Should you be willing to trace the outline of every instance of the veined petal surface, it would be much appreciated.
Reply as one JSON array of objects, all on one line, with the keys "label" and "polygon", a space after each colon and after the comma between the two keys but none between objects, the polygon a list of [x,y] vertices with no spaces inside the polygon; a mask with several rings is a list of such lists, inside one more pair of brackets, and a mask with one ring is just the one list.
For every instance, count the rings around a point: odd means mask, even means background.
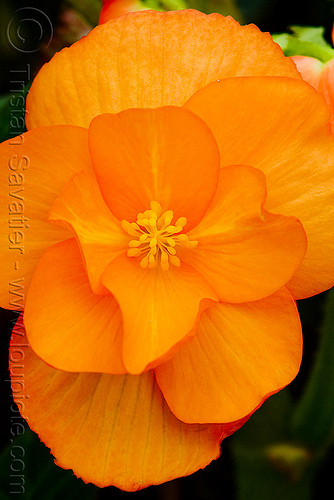
[{"label": "veined petal surface", "polygon": [[46,248],[57,242],[70,237],[68,230],[56,226],[48,222],[48,213],[53,203],[68,180],[76,173],[82,170],[91,171],[91,163],[88,149],[87,130],[82,127],[64,126],[45,127],[31,131],[0,144],[1,177],[0,210],[1,233],[0,254],[2,269],[2,278],[0,292],[0,306],[9,309],[19,309],[23,307],[33,271]]},{"label": "veined petal surface", "polygon": [[91,289],[77,243],[73,238],[59,243],[51,247],[44,253],[37,266],[28,292],[26,306],[24,314],[24,322],[30,344],[36,353],[47,363],[59,369],[73,372],[126,373],[122,360],[122,347],[123,329],[121,312],[115,300],[110,294],[106,296],[94,294]]},{"label": "veined petal surface", "polygon": [[27,101],[27,127],[32,128],[44,125],[67,123],[88,127],[90,122],[95,116],[105,113],[116,113],[127,108],[141,108],[171,105],[181,105],[196,91],[209,83],[218,79],[246,75],[279,75],[302,79],[292,61],[284,57],[281,50],[268,33],[262,33],[255,25],[241,26],[231,18],[216,14],[208,15],[192,10],[162,13],[154,11],[131,13],[99,26],[72,46],[58,53],[41,69],[32,86]]},{"label": "veined petal surface", "polygon": [[268,211],[287,216],[295,216],[300,220],[307,234],[308,246],[305,258],[288,285],[295,298],[305,298],[330,288],[334,283],[334,179],[333,175],[334,155],[334,136],[330,133],[329,112],[322,96],[314,90],[311,86],[297,80],[277,77],[243,77],[232,79],[226,79],[209,85],[192,96],[185,106],[203,118],[212,131],[219,146],[222,166],[241,164],[248,164],[261,170],[266,174],[267,188],[267,199],[265,207]]},{"label": "veined petal surface", "polygon": [[156,382],[153,370],[139,376],[87,373],[70,373],[57,370],[43,362],[29,347],[22,348],[25,342],[24,332],[18,328],[12,337],[10,356],[11,363],[10,370],[18,374],[17,358],[24,356],[23,373],[26,393],[31,397],[22,400],[21,387],[13,374],[12,381],[13,397],[30,426],[51,449],[58,465],[66,469],[71,469],[86,482],[92,482],[100,487],[114,485],[124,490],[133,491],[189,474],[205,466],[220,455],[220,440],[235,430],[240,424],[231,426],[186,424],[178,420],[169,409]]},{"label": "veined petal surface", "polygon": [[284,288],[275,294],[262,300],[243,304],[234,304],[220,303],[212,306],[202,313],[197,335],[178,351],[170,361],[156,368],[157,379],[160,387],[172,411],[177,417],[186,422],[227,422],[234,421],[253,411],[269,396],[291,382],[298,372],[302,354],[302,341],[301,328],[297,308],[289,292]]}]

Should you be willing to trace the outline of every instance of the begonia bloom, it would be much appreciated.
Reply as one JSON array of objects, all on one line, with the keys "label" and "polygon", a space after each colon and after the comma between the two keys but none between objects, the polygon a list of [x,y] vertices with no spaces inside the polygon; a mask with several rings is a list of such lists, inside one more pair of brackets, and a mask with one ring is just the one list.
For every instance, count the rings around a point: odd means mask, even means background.
[{"label": "begonia bloom", "polygon": [[[301,328],[295,301],[330,288],[334,283],[333,192],[334,140],[329,128],[329,112],[321,96],[302,80],[295,67],[272,40],[253,26],[240,27],[233,19],[190,11],[164,13],[145,12],[126,15],[95,28],[88,36],[55,56],[40,72],[32,86],[27,105],[27,134],[0,146],[1,161],[10,169],[2,178],[3,224],[8,225],[8,200],[15,203],[25,241],[2,242],[1,257],[6,267],[0,305],[14,309],[18,307],[7,287],[23,273],[27,293],[23,320],[14,331],[11,346],[12,388],[22,414],[52,452],[60,466],[73,469],[76,475],[101,487],[111,485],[131,491],[186,475],[202,468],[219,455],[220,440],[237,430],[267,397],[285,387],[298,373],[302,350]],[[25,390],[30,397],[22,402],[14,374],[16,345],[23,342],[24,328],[30,345],[25,351],[24,368]],[[16,197],[24,186],[24,207]]]}]

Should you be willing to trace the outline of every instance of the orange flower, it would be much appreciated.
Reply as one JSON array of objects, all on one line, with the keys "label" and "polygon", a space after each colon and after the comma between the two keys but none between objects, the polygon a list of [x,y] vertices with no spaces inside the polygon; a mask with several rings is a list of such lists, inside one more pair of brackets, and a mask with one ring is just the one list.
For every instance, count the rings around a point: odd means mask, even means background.
[{"label": "orange flower", "polygon": [[[332,130],[334,133],[334,58],[325,63],[313,57],[303,56],[296,56],[298,55],[290,57],[295,63],[304,80],[311,84],[312,86],[324,96],[327,105],[331,112],[331,116],[330,121]],[[332,33],[332,40],[334,45],[334,27]]]},{"label": "orange flower", "polygon": [[[302,348],[301,329],[295,300],[329,289],[334,283],[333,192],[334,139],[328,127],[328,111],[320,95],[301,79],[294,65],[268,36],[253,26],[240,27],[234,20],[216,14],[209,16],[191,10],[166,13],[146,12],[126,15],[96,28],[85,38],[56,55],[38,74],[29,94],[27,122],[30,130],[22,137],[1,144],[0,155],[10,174],[3,174],[1,195],[8,209],[1,219],[11,242],[2,241],[1,258],[5,266],[1,306],[16,308],[13,294],[22,275],[27,292],[23,324],[31,347],[24,347],[24,327],[19,322],[12,338],[10,359],[14,397],[21,412],[55,456],[60,466],[73,469],[75,474],[102,487],[112,484],[130,491],[192,473],[218,456],[220,441],[240,427],[267,397],[287,385],[298,372]],[[19,357],[25,393],[17,377]]]}]

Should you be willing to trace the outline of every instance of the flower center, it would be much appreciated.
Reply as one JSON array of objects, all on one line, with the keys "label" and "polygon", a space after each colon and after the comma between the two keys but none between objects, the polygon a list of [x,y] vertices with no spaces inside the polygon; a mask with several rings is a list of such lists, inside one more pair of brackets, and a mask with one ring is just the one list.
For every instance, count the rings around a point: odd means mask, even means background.
[{"label": "flower center", "polygon": [[180,234],[187,222],[186,217],[180,217],[173,226],[171,223],[174,216],[173,211],[168,210],[163,213],[160,203],[153,200],[150,204],[151,209],[137,215],[137,221],[131,223],[125,220],[121,221],[123,230],[137,239],[129,240],[129,249],[126,254],[130,257],[136,257],[143,256],[140,262],[140,266],[144,269],[154,269],[160,264],[162,270],[166,271],[169,269],[169,265],[180,266],[180,260],[176,255],[176,246],[181,245],[188,248],[193,248],[197,246],[198,241],[190,241],[186,234]]}]

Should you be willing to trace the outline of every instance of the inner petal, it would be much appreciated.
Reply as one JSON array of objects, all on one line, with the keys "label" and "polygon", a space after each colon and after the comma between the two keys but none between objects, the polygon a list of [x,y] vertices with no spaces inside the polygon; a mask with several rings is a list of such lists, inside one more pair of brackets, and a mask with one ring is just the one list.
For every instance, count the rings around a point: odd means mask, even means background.
[{"label": "inner petal", "polygon": [[155,269],[142,269],[136,259],[127,257],[125,253],[119,256],[110,263],[102,277],[102,281],[118,302],[122,313],[124,330],[123,351],[123,360],[125,368],[129,373],[138,374],[161,363],[170,358],[179,345],[195,334],[194,329],[199,314],[217,300],[217,296],[211,286],[192,268],[182,262],[180,267],[171,266],[167,273],[159,266]]},{"label": "inner petal", "polygon": [[218,147],[211,131],[203,120],[189,110],[179,107],[168,106],[155,109],[129,109],[117,114],[106,114],[98,116],[92,120],[89,130],[89,146],[94,170],[104,199],[110,210],[119,220],[136,221],[137,214],[148,208],[152,200],[158,200],[164,212],[172,206],[176,219],[185,216],[187,220],[187,230],[196,225],[203,217],[216,191],[219,175],[219,156]]},{"label": "inner petal", "polygon": [[93,291],[100,294],[106,291],[101,284],[101,277],[107,265],[118,255],[126,251],[128,239],[121,227],[120,222],[112,214],[104,202],[97,182],[94,176],[82,171],[73,177],[65,186],[60,196],[53,205],[48,218],[57,224],[68,227],[74,231],[84,257],[87,272]]}]

